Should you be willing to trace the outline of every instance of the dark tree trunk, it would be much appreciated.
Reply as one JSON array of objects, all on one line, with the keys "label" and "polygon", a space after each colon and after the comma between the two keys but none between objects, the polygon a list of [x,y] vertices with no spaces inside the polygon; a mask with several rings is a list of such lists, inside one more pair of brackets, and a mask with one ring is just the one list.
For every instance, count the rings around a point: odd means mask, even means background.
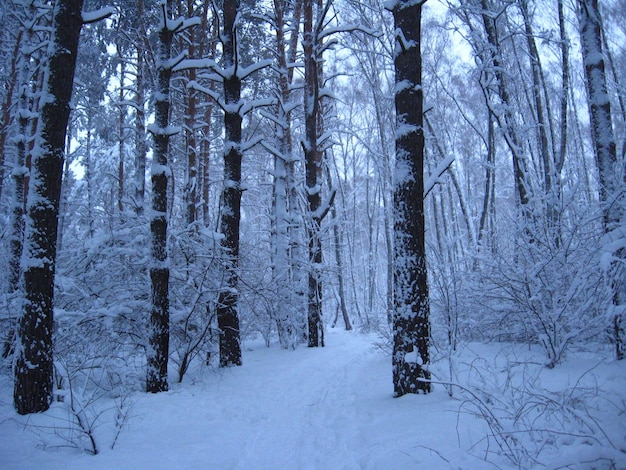
[{"label": "dark tree trunk", "polygon": [[320,236],[321,226],[320,208],[321,204],[321,153],[318,148],[317,138],[319,107],[319,100],[318,65],[315,50],[315,40],[313,32],[314,9],[313,0],[304,0],[303,5],[304,32],[303,41],[305,76],[304,106],[305,118],[305,139],[303,143],[305,158],[305,181],[308,205],[308,217],[307,228],[309,244],[308,321],[308,347],[323,347],[322,298],[322,285],[320,277],[320,270],[322,262],[322,249]]},{"label": "dark tree trunk", "polygon": [[167,25],[172,9],[170,0],[167,7],[163,6],[163,16],[161,28],[159,32],[159,46],[157,62],[157,90],[155,102],[155,124],[150,128],[154,141],[154,152],[152,174],[152,214],[150,225],[152,236],[152,265],[150,270],[152,306],[149,323],[149,343],[147,351],[147,371],[146,390],[154,393],[168,390],[167,367],[169,352],[169,270],[167,262],[167,224],[168,150],[170,135],[169,123],[171,67],[169,63],[171,55],[171,48],[174,32]]},{"label": "dark tree trunk", "polygon": [[394,340],[392,365],[393,371],[394,395],[398,397],[408,393],[430,392],[429,351],[430,334],[428,289],[425,246],[424,183],[423,174],[424,166],[423,93],[421,82],[421,16],[422,2],[400,0],[392,7],[396,32],[396,55],[394,60],[396,73],[396,162],[394,188],[394,302],[393,324]]},{"label": "dark tree trunk", "polygon": [[223,9],[224,19],[223,40],[224,60],[224,69],[233,72],[223,80],[226,109],[224,116],[225,137],[224,158],[224,188],[222,198],[223,207],[220,228],[224,238],[222,244],[226,257],[225,264],[227,268],[225,285],[219,296],[217,311],[218,326],[220,331],[220,367],[224,367],[242,364],[241,355],[239,320],[237,309],[238,269],[241,192],[241,174],[242,152],[241,147],[242,119],[237,106],[241,97],[241,80],[237,74],[237,58],[236,18],[239,7],[239,0],[225,0]]},{"label": "dark tree trunk", "polygon": [[18,336],[14,369],[14,403],[18,413],[24,414],[48,410],[52,398],[53,384],[53,355],[52,348],[53,302],[59,203],[60,199],[66,131],[70,110],[70,104],[80,31],[82,26],[82,0],[58,0],[54,12],[53,29],[49,52],[48,70],[44,83],[41,116],[37,131],[38,149],[32,156],[24,249],[24,276],[25,296],[24,309],[18,325]]}]

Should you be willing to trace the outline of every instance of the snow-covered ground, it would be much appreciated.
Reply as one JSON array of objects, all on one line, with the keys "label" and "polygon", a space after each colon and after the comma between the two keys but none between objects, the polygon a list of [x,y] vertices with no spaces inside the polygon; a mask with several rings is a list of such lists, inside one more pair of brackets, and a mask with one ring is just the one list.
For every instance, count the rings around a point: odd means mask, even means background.
[{"label": "snow-covered ground", "polygon": [[[172,384],[170,392],[153,395],[135,392],[126,397],[101,398],[92,408],[103,412],[98,418],[89,410],[82,415],[86,423],[95,423],[94,439],[100,453],[94,456],[74,446],[91,446],[70,417],[67,402],[57,403],[45,414],[22,417],[13,412],[11,379],[5,374],[0,379],[0,469],[457,469],[532,468],[626,468],[626,361],[612,361],[610,350],[573,353],[554,370],[541,366],[541,355],[524,346],[470,344],[455,354],[456,380],[463,388],[455,388],[451,398],[443,385],[437,385],[431,395],[392,397],[390,357],[373,343],[380,342],[377,336],[333,330],[326,332],[326,348],[283,351],[276,345],[266,349],[259,341],[244,344],[244,366],[225,370],[199,366],[189,372],[182,384]],[[441,359],[434,368],[438,381],[447,381],[448,362]],[[118,409],[130,414],[121,426],[114,426]],[[114,406],[126,398],[125,407]]]}]

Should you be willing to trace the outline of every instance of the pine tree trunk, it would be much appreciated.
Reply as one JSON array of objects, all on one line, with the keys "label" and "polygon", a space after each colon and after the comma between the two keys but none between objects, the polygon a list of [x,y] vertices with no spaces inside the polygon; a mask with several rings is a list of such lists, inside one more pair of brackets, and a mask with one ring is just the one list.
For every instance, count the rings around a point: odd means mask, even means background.
[{"label": "pine tree trunk", "polygon": [[319,107],[319,99],[318,66],[315,51],[315,40],[313,32],[314,6],[312,0],[304,0],[303,5],[304,32],[303,41],[305,76],[304,104],[305,122],[305,139],[303,143],[305,158],[305,181],[308,205],[307,227],[309,247],[308,314],[308,347],[323,347],[322,300],[321,266],[322,262],[322,249],[320,236],[321,226],[321,219],[319,212],[321,205],[321,190],[320,186],[321,166],[321,153],[318,148],[317,138]]},{"label": "pine tree trunk", "polygon": [[70,104],[80,31],[82,26],[82,0],[58,0],[54,10],[53,30],[49,48],[49,62],[43,90],[41,116],[36,135],[38,144],[32,158],[24,247],[24,275],[25,297],[24,309],[19,322],[14,374],[14,404],[19,414],[47,411],[52,399],[53,383],[53,353],[52,349],[53,303],[59,204],[63,166],[66,131],[70,110]]},{"label": "pine tree trunk", "polygon": [[157,90],[155,102],[155,124],[149,128],[154,140],[154,151],[151,181],[152,185],[152,214],[150,225],[152,236],[152,264],[150,271],[152,304],[149,323],[147,357],[147,371],[146,388],[148,392],[156,393],[168,390],[167,366],[169,354],[169,275],[167,245],[167,215],[168,159],[170,132],[169,125],[171,68],[168,63],[171,56],[171,47],[174,33],[168,26],[173,1],[169,0],[167,6],[163,5],[162,22],[159,37],[157,64]]},{"label": "pine tree trunk", "polygon": [[421,84],[421,16],[422,2],[399,0],[392,6],[396,33],[396,54],[394,60],[396,75],[396,160],[394,188],[394,300],[393,326],[394,338],[392,365],[393,371],[394,395],[398,397],[408,393],[431,392],[429,365],[429,345],[430,341],[429,304],[425,246],[424,187],[423,171],[424,167],[423,92]]},{"label": "pine tree trunk", "polygon": [[220,229],[224,237],[222,244],[224,251],[226,270],[225,285],[219,295],[217,311],[217,319],[220,332],[219,342],[220,346],[220,367],[224,367],[242,364],[238,313],[237,309],[238,295],[238,264],[239,252],[241,189],[241,176],[242,152],[241,148],[242,128],[242,119],[237,106],[241,98],[241,80],[237,74],[237,52],[236,23],[240,0],[225,0],[223,10],[224,18],[223,41],[223,68],[231,72],[223,81],[226,110],[224,114],[225,139],[224,148],[224,183]]}]

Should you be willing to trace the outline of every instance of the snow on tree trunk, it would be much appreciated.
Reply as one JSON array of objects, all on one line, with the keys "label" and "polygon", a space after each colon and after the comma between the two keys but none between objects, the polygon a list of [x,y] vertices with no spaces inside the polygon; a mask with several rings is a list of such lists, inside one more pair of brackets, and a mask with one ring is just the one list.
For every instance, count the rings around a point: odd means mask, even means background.
[{"label": "snow on tree trunk", "polygon": [[[338,295],[339,299],[339,308],[335,319],[332,326],[336,325],[339,310],[341,311],[342,317],[346,331],[352,330],[352,327],[347,309],[344,282],[342,249],[343,243],[340,228],[340,222],[336,207],[333,203],[331,210],[333,234],[334,247],[337,270]],[[328,186],[332,188],[333,184],[332,176],[330,168],[326,165],[326,175],[328,182]],[[375,289],[372,282],[367,287],[372,291],[371,297],[373,300],[373,293]],[[368,311],[372,311],[371,302],[368,306]],[[371,236],[372,231],[370,226],[370,230],[369,235]]]},{"label": "snow on tree trunk", "polygon": [[53,363],[52,340],[54,283],[58,221],[58,211],[60,198],[66,131],[70,110],[70,104],[80,31],[83,23],[82,16],[83,0],[58,0],[54,8],[53,30],[48,51],[49,60],[41,100],[41,115],[36,134],[36,143],[32,157],[23,256],[22,260],[25,294],[24,308],[19,322],[14,369],[14,404],[18,413],[25,414],[47,410],[51,402],[53,387]]},{"label": "snow on tree trunk", "polygon": [[10,241],[10,256],[9,291],[13,293],[19,290],[21,275],[21,260],[23,245],[24,226],[25,178],[28,171],[26,164],[26,146],[29,135],[30,112],[29,108],[30,56],[29,51],[32,47],[33,30],[36,11],[35,6],[31,3],[28,10],[29,17],[25,23],[29,25],[26,37],[22,44],[19,62],[19,93],[17,117],[18,125],[18,134],[16,138],[17,150],[16,159],[13,171],[14,187],[14,192],[12,216],[12,231]]},{"label": "snow on tree trunk", "polygon": [[550,103],[547,93],[541,93],[545,83],[545,78],[540,55],[537,46],[531,22],[531,14],[529,10],[528,0],[520,0],[519,5],[523,17],[532,74],[532,94],[535,106],[535,116],[538,135],[538,149],[543,168],[544,185],[543,192],[546,199],[546,223],[551,231],[556,246],[560,245],[560,239],[558,223],[558,209],[561,205],[560,202],[561,196],[558,191],[560,187],[558,183],[559,176],[556,172],[556,164],[558,160],[556,156],[556,149],[553,142],[554,134],[550,118]]},{"label": "snow on tree trunk", "polygon": [[226,272],[225,284],[219,295],[217,310],[217,319],[220,332],[219,340],[220,348],[220,367],[224,367],[242,364],[238,313],[237,309],[238,293],[238,269],[240,225],[240,211],[242,191],[241,186],[241,177],[242,151],[241,147],[242,129],[242,118],[239,108],[241,96],[241,80],[238,75],[236,25],[239,0],[225,0],[223,9],[224,25],[222,38],[223,48],[223,67],[226,75],[223,81],[225,106],[224,119],[225,134],[224,149],[224,183],[220,229],[224,237],[221,245],[224,249]]},{"label": "snow on tree trunk", "polygon": [[285,1],[273,0],[274,12],[278,69],[278,103],[276,111],[276,138],[278,146],[278,151],[274,158],[274,196],[273,200],[274,210],[274,252],[273,275],[277,290],[277,298],[275,304],[277,312],[277,327],[280,344],[283,349],[296,348],[296,339],[291,316],[292,305],[288,300],[291,296],[289,281],[290,264],[289,255],[289,232],[288,193],[286,160],[291,159],[290,132],[290,123],[289,114],[284,107],[289,104],[290,91],[286,53],[285,36]]},{"label": "snow on tree trunk", "polygon": [[620,226],[624,221],[623,196],[626,183],[623,164],[617,157],[615,136],[612,124],[611,105],[606,82],[605,61],[601,36],[601,20],[597,0],[579,0],[578,10],[580,23],[581,45],[587,85],[591,132],[600,181],[600,198],[608,251],[613,251],[610,246],[616,244],[620,247],[616,253],[607,253],[615,259],[610,264],[609,273],[613,297],[613,316],[614,338],[616,345],[616,357],[620,360],[624,358],[624,343],[626,339],[623,322],[624,310],[626,306],[626,283],[622,266],[626,255],[623,245],[623,236]]},{"label": "snow on tree trunk", "polygon": [[[21,263],[23,248],[25,222],[24,217],[25,213],[26,179],[28,172],[26,165],[26,149],[29,136],[29,123],[32,118],[29,107],[29,102],[32,98],[29,91],[30,77],[30,66],[33,35],[37,10],[33,2],[28,7],[28,18],[25,22],[27,26],[26,38],[20,41],[19,62],[19,91],[17,116],[18,126],[18,134],[16,140],[17,153],[12,174],[14,182],[14,195],[12,203],[9,272],[9,293],[14,297],[13,302],[20,296],[21,276],[22,272]],[[12,326],[7,335],[2,357],[7,357],[14,350],[15,330]],[[18,311],[22,308],[16,305],[14,310]]]},{"label": "snow on tree trunk", "polygon": [[163,5],[162,22],[159,32],[159,40],[157,62],[157,88],[155,96],[155,123],[148,128],[154,138],[154,154],[151,174],[152,188],[152,211],[150,225],[152,236],[152,263],[150,270],[152,304],[149,324],[147,358],[147,369],[146,390],[154,393],[168,390],[167,367],[169,352],[169,272],[167,248],[167,224],[168,152],[169,140],[172,130],[169,126],[169,112],[170,108],[171,48],[174,32],[170,27],[171,0],[167,6]]},{"label": "snow on tree trunk", "polygon": [[18,70],[18,59],[20,55],[21,44],[23,40],[23,31],[19,31],[17,35],[11,57],[12,59],[6,73],[10,79],[5,82],[4,100],[0,112],[0,199],[1,201],[4,185],[4,179],[6,151],[6,143],[10,128],[9,124],[13,118],[14,96],[14,90],[18,82],[19,73]]},{"label": "snow on tree trunk", "polygon": [[317,135],[318,127],[319,101],[318,67],[315,46],[315,40],[313,32],[314,4],[313,0],[304,0],[303,5],[304,32],[303,41],[305,76],[304,102],[305,124],[305,139],[303,143],[305,158],[305,182],[307,194],[308,209],[307,232],[309,244],[308,319],[308,347],[323,347],[322,298],[321,266],[322,262],[321,229],[321,175],[322,155],[318,148]]},{"label": "snow on tree trunk", "polygon": [[[124,209],[124,183],[125,179],[124,174],[124,162],[125,158],[124,153],[124,144],[127,124],[126,123],[126,110],[124,106],[119,106],[118,113],[118,146],[117,191],[117,208],[121,216]],[[125,90],[126,63],[123,59],[123,50],[118,40],[116,43],[118,56],[120,61],[120,73],[119,78],[120,82],[119,91],[119,101],[121,104],[124,100]]]},{"label": "snow on tree trunk", "polygon": [[392,364],[393,372],[394,395],[398,397],[408,393],[430,392],[429,353],[430,332],[429,315],[429,306],[425,245],[424,188],[423,166],[424,162],[423,93],[421,82],[421,11],[423,2],[399,0],[392,7],[396,34],[395,55],[394,60],[396,75],[395,105],[396,109],[396,163],[394,177],[394,301],[393,324],[394,339]]},{"label": "snow on tree trunk", "polygon": [[[197,105],[198,93],[192,89],[188,89],[186,96],[185,129],[185,149],[187,157],[187,179],[184,191],[184,197],[186,205],[186,222],[189,226],[197,220],[197,206],[198,200],[197,193],[198,183],[197,144],[197,132],[196,128],[197,124]],[[192,28],[189,34],[189,55],[194,58],[197,41]],[[196,69],[191,68],[187,73],[187,78],[189,82],[194,82],[197,78]],[[192,0],[187,0],[187,10],[189,15],[193,15],[193,4]]]},{"label": "snow on tree trunk", "polygon": [[144,0],[139,0],[137,6],[137,14],[140,25],[137,29],[136,44],[136,48],[137,60],[136,65],[135,94],[135,119],[134,123],[135,131],[134,169],[135,171],[134,180],[135,192],[134,196],[135,210],[137,215],[143,215],[145,203],[145,179],[147,146],[146,141],[145,116],[144,75],[144,42],[146,39],[146,32],[143,24],[144,12]]},{"label": "snow on tree trunk", "polygon": [[481,13],[484,29],[487,36],[488,45],[485,49],[486,61],[497,83],[497,92],[502,105],[489,101],[489,107],[497,118],[512,156],[515,183],[522,216],[525,222],[529,222],[532,218],[529,206],[530,198],[530,185],[528,181],[528,165],[526,156],[524,152],[524,147],[518,134],[518,128],[513,112],[514,106],[510,97],[501,57],[501,48],[496,21],[496,16],[491,12],[488,0],[481,0]]}]

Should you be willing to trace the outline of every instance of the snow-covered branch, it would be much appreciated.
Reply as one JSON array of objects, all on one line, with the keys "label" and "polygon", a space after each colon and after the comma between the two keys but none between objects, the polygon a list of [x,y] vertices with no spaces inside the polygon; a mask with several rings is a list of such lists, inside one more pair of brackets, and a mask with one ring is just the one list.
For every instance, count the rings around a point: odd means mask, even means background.
[{"label": "snow-covered branch", "polygon": [[242,143],[240,146],[241,152],[245,152],[250,149],[262,142],[264,137],[262,136],[257,136],[247,141]]},{"label": "snow-covered branch", "polygon": [[216,91],[202,85],[195,81],[190,81],[187,85],[188,89],[196,91],[203,93],[207,95],[215,101],[218,105],[223,111],[225,109],[225,105],[222,99],[220,94]]},{"label": "snow-covered branch", "polygon": [[425,199],[436,184],[440,183],[440,178],[447,169],[451,166],[455,159],[454,155],[450,155],[439,163],[436,168],[434,172],[428,177],[424,184],[424,197]]},{"label": "snow-covered branch", "polygon": [[112,16],[115,11],[115,9],[112,6],[106,7],[94,11],[88,12],[82,12],[82,20],[83,24],[90,24],[95,23]]},{"label": "snow-covered branch", "polygon": [[264,68],[271,66],[273,61],[270,59],[265,59],[257,62],[247,67],[237,67],[237,75],[239,79],[243,80],[251,75],[256,72]]},{"label": "snow-covered branch", "polygon": [[239,111],[240,115],[243,116],[251,111],[256,108],[263,107],[271,106],[275,104],[275,98],[266,98],[264,99],[260,99],[249,101],[247,101],[240,106]]},{"label": "snow-covered branch", "polygon": [[176,70],[181,70],[177,67],[185,60],[188,55],[188,51],[184,50],[175,57],[167,61],[163,66],[173,71]]},{"label": "snow-covered branch", "polygon": [[174,72],[193,69],[207,69],[219,73],[220,68],[217,65],[214,60],[205,58],[203,59],[186,59],[182,61],[171,69]]}]

